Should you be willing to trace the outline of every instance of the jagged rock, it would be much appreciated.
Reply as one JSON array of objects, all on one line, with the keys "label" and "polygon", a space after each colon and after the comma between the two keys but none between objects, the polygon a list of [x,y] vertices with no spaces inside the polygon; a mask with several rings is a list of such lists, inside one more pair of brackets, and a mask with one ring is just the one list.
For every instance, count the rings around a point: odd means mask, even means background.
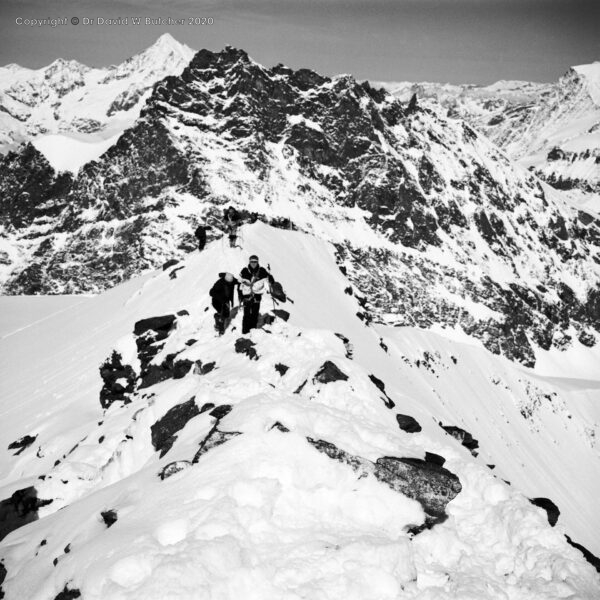
[{"label": "jagged rock", "polygon": [[532,504],[536,506],[541,508],[546,511],[549,524],[553,527],[555,526],[558,520],[560,514],[560,510],[558,508],[550,499],[542,497],[536,497],[538,498],[529,499]]},{"label": "jagged rock", "polygon": [[479,453],[475,450],[479,448],[479,444],[477,440],[468,432],[460,427],[444,425],[439,421],[439,426],[441,427],[449,434],[461,443],[465,447],[470,450],[471,454],[476,457]]},{"label": "jagged rock", "polygon": [[201,360],[196,360],[194,368],[194,373],[200,375],[205,375],[212,371],[216,367],[216,362],[214,361],[204,364],[203,364]]},{"label": "jagged rock", "polygon": [[202,455],[203,455],[212,449],[223,444],[234,437],[241,435],[241,432],[224,432],[217,429],[216,425],[209,433],[205,439],[201,442],[199,450],[196,453],[192,462],[194,464],[198,462]]},{"label": "jagged rock", "polygon": [[29,487],[21,489],[14,492],[11,497],[0,501],[0,540],[16,529],[38,519],[38,509],[53,502],[54,501],[37,498],[37,490],[32,486]]},{"label": "jagged rock", "polygon": [[346,358],[351,359],[353,358],[353,346],[350,341],[347,337],[340,333],[335,333],[335,334],[343,343],[345,348],[346,354]]},{"label": "jagged rock", "polygon": [[282,376],[284,376],[289,369],[290,368],[286,365],[281,363],[277,363],[274,367],[277,372]]},{"label": "jagged rock", "polygon": [[586,548],[582,545],[575,542],[567,535],[565,535],[567,542],[572,546],[580,551],[583,555],[586,561],[594,567],[599,574],[600,572],[600,558],[596,556],[592,553]]},{"label": "jagged rock", "polygon": [[230,413],[233,407],[230,405],[219,405],[210,412],[210,416],[211,416],[219,420],[223,418]]},{"label": "jagged rock", "polygon": [[385,390],[385,386],[384,382],[372,374],[368,374],[370,379],[378,389],[382,392],[384,396],[383,400],[386,405],[386,407],[390,409],[394,408],[395,404],[388,395]]},{"label": "jagged rock", "polygon": [[55,596],[54,600],[73,600],[81,597],[81,591],[75,588],[68,588],[66,584],[64,588],[58,595]]},{"label": "jagged rock", "polygon": [[162,270],[164,271],[175,265],[179,263],[179,260],[175,259],[171,259],[162,264]]},{"label": "jagged rock", "polygon": [[172,280],[176,279],[178,271],[182,270],[184,268],[183,266],[172,269],[171,272],[169,274],[169,278]]},{"label": "jagged rock", "polygon": [[189,347],[193,345],[199,341],[193,338],[186,341],[185,345]]},{"label": "jagged rock", "polygon": [[121,401],[128,404],[130,400],[127,395],[133,393],[137,377],[136,373],[130,365],[123,365],[122,361],[122,357],[118,352],[113,350],[111,355],[101,366],[99,370],[103,383],[100,393],[100,403],[103,409],[107,409],[114,401]]},{"label": "jagged rock", "polygon": [[404,431],[408,433],[415,433],[419,432],[423,429],[418,422],[412,417],[408,415],[398,414],[397,413],[396,417],[399,427]]},{"label": "jagged rock", "polygon": [[112,509],[105,511],[101,512],[101,516],[107,528],[109,528],[118,520],[117,511]]},{"label": "jagged rock", "polygon": [[176,433],[185,427],[185,426],[191,419],[200,414],[200,411],[195,402],[195,397],[172,408],[158,421],[151,426],[151,435],[152,443],[156,451],[160,451],[161,458],[169,451],[177,438]]},{"label": "jagged rock", "polygon": [[163,468],[159,474],[162,481],[177,473],[191,466],[193,464],[189,461],[185,460],[181,460],[179,461],[175,461],[168,464]]},{"label": "jagged rock", "polygon": [[212,409],[215,407],[214,403],[206,403],[201,407],[200,412],[200,414]]},{"label": "jagged rock", "polygon": [[446,520],[445,506],[461,492],[462,487],[457,476],[440,465],[436,455],[430,455],[431,461],[414,458],[381,457],[374,462],[351,454],[326,441],[307,438],[308,442],[319,451],[333,459],[348,465],[361,476],[372,475],[392,489],[418,501],[426,514],[426,526],[430,527]]},{"label": "jagged rock", "polygon": [[189,312],[187,310],[183,309],[178,311],[177,311],[176,315],[179,316],[189,316]]},{"label": "jagged rock", "polygon": [[297,389],[292,393],[296,394],[300,394],[305,386],[307,382],[307,380],[306,380],[301,384],[299,385]]},{"label": "jagged rock", "polygon": [[258,360],[259,357],[255,349],[256,344],[247,338],[238,338],[235,343],[235,352],[247,355],[250,360]]},{"label": "jagged rock", "polygon": [[9,450],[17,449],[18,451],[13,455],[16,456],[22,453],[23,451],[34,443],[38,435],[33,436],[27,435],[9,444],[8,447]]},{"label": "jagged rock", "polygon": [[288,428],[278,421],[271,426],[270,430],[275,429],[279,430],[281,432],[285,433],[290,431]]},{"label": "jagged rock", "polygon": [[332,362],[328,360],[321,367],[314,377],[313,381],[325,384],[337,381],[348,381],[348,376],[344,373]]}]

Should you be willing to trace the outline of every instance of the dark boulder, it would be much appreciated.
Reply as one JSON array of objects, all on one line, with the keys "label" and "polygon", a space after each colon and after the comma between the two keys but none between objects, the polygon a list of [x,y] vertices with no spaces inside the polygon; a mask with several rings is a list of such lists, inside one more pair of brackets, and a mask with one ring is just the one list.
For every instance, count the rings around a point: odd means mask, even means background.
[{"label": "dark boulder", "polygon": [[13,442],[8,445],[8,449],[11,450],[17,449],[18,451],[14,453],[14,456],[20,455],[23,451],[34,443],[38,435],[33,436],[27,435]]},{"label": "dark boulder", "polygon": [[182,429],[191,419],[200,414],[194,398],[191,399],[172,408],[158,421],[151,426],[151,435],[152,443],[156,451],[160,451],[161,458],[169,451],[177,438],[175,434]]},{"label": "dark boulder", "polygon": [[430,461],[414,458],[381,457],[374,462],[351,454],[324,440],[317,440],[307,437],[308,442],[319,451],[325,454],[330,458],[348,465],[361,477],[371,475],[392,489],[418,501],[421,505],[426,515],[425,527],[431,527],[446,520],[447,516],[445,510],[448,503],[461,491],[462,487],[457,476],[440,465],[438,455],[429,454]]},{"label": "dark boulder", "polygon": [[181,471],[191,466],[192,462],[185,460],[181,460],[179,461],[175,461],[168,464],[163,468],[159,474],[162,481]]},{"label": "dark boulder", "polygon": [[214,403],[206,403],[201,407],[200,411],[200,415],[201,414],[209,410],[211,410],[215,407]]},{"label": "dark boulder", "polygon": [[176,319],[175,315],[164,315],[141,320],[135,323],[134,328],[134,335],[139,336],[143,335],[147,333],[152,333],[155,340],[156,341],[164,339],[168,336]]},{"label": "dark boulder", "polygon": [[191,370],[195,363],[188,359],[180,359],[182,360],[175,361],[173,365],[173,379],[180,379],[186,376]]},{"label": "dark boulder", "polygon": [[281,363],[277,363],[274,367],[277,372],[282,376],[284,376],[289,369],[290,368],[286,365]]},{"label": "dark boulder", "polygon": [[555,526],[558,520],[560,514],[560,510],[558,508],[550,499],[542,497],[537,497],[529,500],[532,504],[546,511],[549,524],[553,527]]},{"label": "dark boulder", "polygon": [[54,600],[73,600],[81,597],[81,593],[78,589],[74,588],[68,588],[66,584],[64,588],[60,593],[55,596]]},{"label": "dark boulder", "polygon": [[462,487],[457,476],[435,462],[430,462],[416,458],[406,458],[384,457],[377,460],[375,464],[375,476],[390,487],[419,502],[425,511],[427,522],[434,524],[444,522],[447,517],[445,510],[448,503],[460,493]]},{"label": "dark boulder", "polygon": [[11,497],[0,501],[0,541],[10,533],[15,530],[25,525],[38,519],[38,509],[53,502],[53,500],[48,500],[37,498],[37,490],[32,486],[29,487],[21,489],[14,492]]},{"label": "dark boulder", "polygon": [[419,432],[423,429],[418,422],[412,417],[408,415],[396,414],[396,419],[400,428],[404,431],[408,433],[415,433]]},{"label": "dark boulder", "polygon": [[205,375],[212,371],[216,365],[215,361],[203,364],[201,360],[196,360],[194,368],[194,373],[200,375]]},{"label": "dark boulder", "polygon": [[276,429],[280,431],[281,432],[286,433],[290,431],[289,428],[288,428],[278,421],[271,426],[270,430]]},{"label": "dark boulder", "polygon": [[425,455],[425,461],[431,463],[441,466],[445,465],[446,459],[443,457],[435,453],[427,452],[426,450]]},{"label": "dark boulder", "polygon": [[246,338],[238,338],[235,343],[235,353],[245,354],[251,360],[258,360],[259,357],[255,349],[255,343],[250,340]]},{"label": "dark boulder", "polygon": [[325,384],[332,382],[339,381],[348,381],[348,376],[339,369],[334,363],[330,361],[326,361],[321,367],[314,377],[313,381]]},{"label": "dark boulder", "polygon": [[117,513],[114,509],[101,512],[101,516],[107,528],[109,528],[115,523],[116,523],[118,518]]}]

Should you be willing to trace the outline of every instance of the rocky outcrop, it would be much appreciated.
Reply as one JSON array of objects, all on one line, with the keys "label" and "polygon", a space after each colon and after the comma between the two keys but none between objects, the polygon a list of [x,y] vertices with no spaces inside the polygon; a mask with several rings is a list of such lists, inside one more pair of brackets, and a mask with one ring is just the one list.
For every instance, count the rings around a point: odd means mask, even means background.
[{"label": "rocky outcrop", "polygon": [[347,381],[349,377],[336,366],[333,362],[328,360],[324,362],[313,378],[314,382],[325,384],[337,381]]},{"label": "rocky outcrop", "polygon": [[[419,502],[426,514],[426,526],[431,527],[446,520],[447,516],[445,510],[448,503],[460,493],[462,487],[457,476],[441,466],[438,460],[426,460],[410,458],[382,457],[373,462],[351,454],[326,441],[307,438],[309,443],[319,451],[333,459],[346,464],[362,476],[371,475],[392,489],[401,493]],[[429,455],[434,457],[438,455]]]},{"label": "rocky outcrop", "polygon": [[155,450],[160,452],[161,459],[170,449],[178,436],[174,435],[182,429],[192,419],[201,413],[195,402],[195,398],[192,398],[186,402],[177,405],[170,409],[164,416],[151,426],[151,433],[152,443]]},{"label": "rocky outcrop", "polygon": [[53,501],[38,498],[36,487],[30,486],[30,487],[18,490],[13,493],[11,497],[0,501],[0,541],[14,530],[26,524],[38,519],[38,509],[49,504]]}]

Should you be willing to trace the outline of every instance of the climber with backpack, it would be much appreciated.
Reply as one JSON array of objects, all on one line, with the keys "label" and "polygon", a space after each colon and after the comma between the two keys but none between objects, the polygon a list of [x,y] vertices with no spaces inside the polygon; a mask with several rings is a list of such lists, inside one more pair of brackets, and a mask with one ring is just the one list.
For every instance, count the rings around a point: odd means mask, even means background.
[{"label": "climber with backpack", "polygon": [[212,299],[212,305],[216,312],[214,316],[215,322],[215,328],[221,336],[224,332],[229,319],[234,301],[234,294],[235,286],[239,285],[239,281],[230,273],[226,272],[221,272],[218,279],[212,287],[209,293]]},{"label": "climber with backpack", "polygon": [[212,228],[211,227],[203,224],[199,224],[194,233],[198,243],[198,251],[202,251],[206,245],[207,237],[206,231]]},{"label": "climber with backpack", "polygon": [[237,210],[233,206],[229,206],[224,212],[223,217],[224,224],[224,228],[228,235],[229,241],[231,247],[235,247],[237,239],[237,231],[239,226],[240,216]]},{"label": "climber with backpack", "polygon": [[266,291],[267,283],[272,284],[274,280],[273,276],[263,267],[259,265],[259,258],[255,255],[250,256],[248,266],[243,268],[240,274],[241,283],[240,286],[240,300],[244,307],[244,311],[242,325],[242,333],[245,334],[257,326],[262,295]]}]

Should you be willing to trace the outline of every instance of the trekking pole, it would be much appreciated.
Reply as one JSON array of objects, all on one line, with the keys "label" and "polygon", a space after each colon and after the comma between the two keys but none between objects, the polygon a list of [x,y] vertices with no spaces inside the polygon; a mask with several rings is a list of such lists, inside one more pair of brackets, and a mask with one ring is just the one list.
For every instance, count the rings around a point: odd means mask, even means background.
[{"label": "trekking pole", "polygon": [[269,275],[268,282],[269,280],[269,290],[273,305],[273,309],[274,311],[276,307],[275,302],[272,291],[272,285],[271,281],[272,279],[272,275],[270,269],[270,265],[268,262],[267,266],[267,270]]}]

